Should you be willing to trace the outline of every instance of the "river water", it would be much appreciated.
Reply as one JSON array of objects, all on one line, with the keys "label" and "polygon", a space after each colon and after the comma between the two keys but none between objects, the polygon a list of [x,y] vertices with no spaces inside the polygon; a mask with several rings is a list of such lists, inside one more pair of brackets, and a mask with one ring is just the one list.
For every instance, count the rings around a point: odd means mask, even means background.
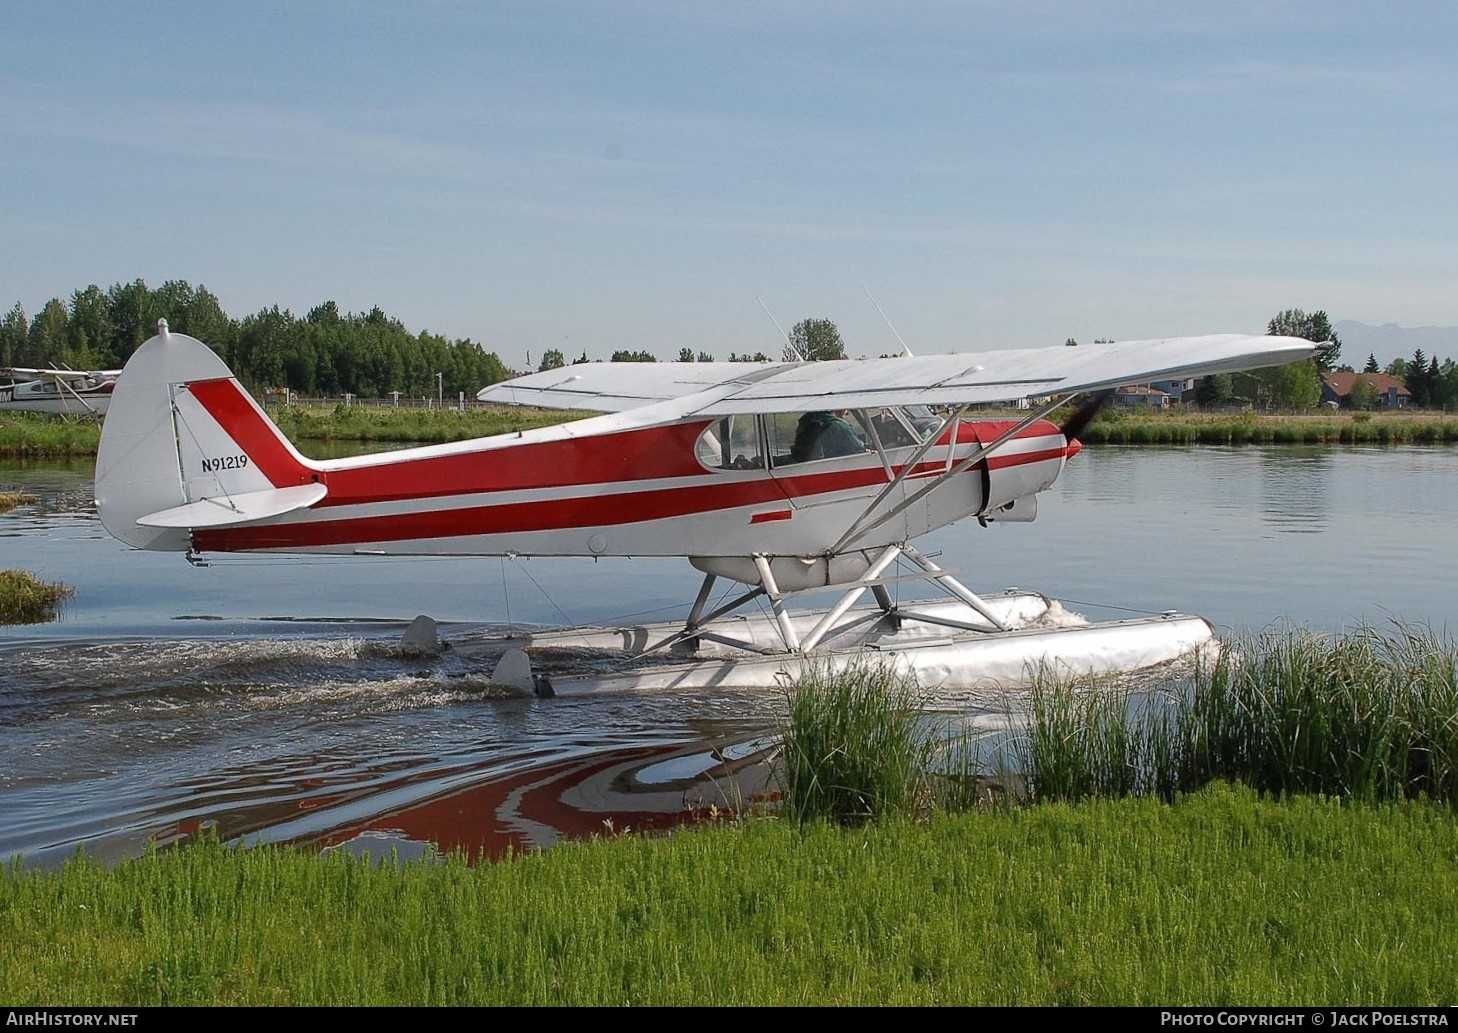
[{"label": "river water", "polygon": [[[763,765],[784,701],[782,691],[624,694],[543,700],[508,697],[490,687],[485,667],[451,652],[420,659],[398,648],[402,630],[417,613],[437,618],[443,639],[485,629],[666,619],[684,614],[700,578],[683,560],[231,558],[194,568],[178,555],[129,551],[104,533],[93,512],[90,465],[65,468],[0,466],[0,490],[24,489],[41,500],[0,517],[0,569],[19,567],[77,590],[56,623],[0,629],[0,855],[52,867],[79,850],[110,862],[209,828],[225,838],[414,856],[442,848],[492,856],[581,836],[672,825],[774,790]],[[953,525],[917,543],[979,591],[1015,586],[1045,592],[1093,620],[1174,609],[1205,616],[1227,635],[1292,623],[1324,632],[1398,620],[1446,632],[1456,613],[1458,449],[1274,447],[1164,449],[1088,448],[1071,462],[1030,525]],[[944,704],[963,719],[997,718],[1009,701],[961,699]]]}]

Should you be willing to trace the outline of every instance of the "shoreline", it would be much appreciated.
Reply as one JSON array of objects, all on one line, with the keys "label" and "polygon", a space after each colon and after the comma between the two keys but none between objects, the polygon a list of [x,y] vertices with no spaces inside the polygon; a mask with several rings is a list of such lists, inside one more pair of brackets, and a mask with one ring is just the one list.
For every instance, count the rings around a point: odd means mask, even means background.
[{"label": "shoreline", "polygon": [[[1458,444],[1458,414],[1422,411],[1285,414],[1175,412],[1171,413],[1138,413],[1116,411],[1104,413],[1086,428],[1081,438],[1085,445],[1400,444]],[[451,442],[553,425],[594,414],[501,406],[466,409],[402,409],[368,406],[298,406],[266,410],[294,444],[348,442],[411,445]],[[94,459],[101,434],[95,422],[66,422],[32,414],[10,414],[0,421],[0,460]],[[1018,409],[980,412],[977,417],[1017,417]]]}]

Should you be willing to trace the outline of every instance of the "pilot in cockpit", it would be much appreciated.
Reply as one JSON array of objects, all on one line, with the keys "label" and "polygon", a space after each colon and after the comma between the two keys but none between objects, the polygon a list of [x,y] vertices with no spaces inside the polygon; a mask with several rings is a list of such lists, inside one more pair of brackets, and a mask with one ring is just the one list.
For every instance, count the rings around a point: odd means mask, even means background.
[{"label": "pilot in cockpit", "polygon": [[795,462],[803,462],[816,459],[858,454],[866,451],[867,447],[862,437],[845,418],[849,414],[845,409],[833,413],[822,410],[805,412],[800,418],[791,450],[791,459]]}]

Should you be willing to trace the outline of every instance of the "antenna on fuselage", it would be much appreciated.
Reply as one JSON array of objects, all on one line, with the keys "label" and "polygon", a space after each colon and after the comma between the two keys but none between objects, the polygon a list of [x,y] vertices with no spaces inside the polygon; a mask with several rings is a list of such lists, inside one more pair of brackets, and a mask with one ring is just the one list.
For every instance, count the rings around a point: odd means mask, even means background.
[{"label": "antenna on fuselage", "polygon": [[775,318],[761,298],[757,296],[756,299],[769,317],[776,327],[785,343],[788,353],[793,355],[796,361],[802,362],[806,361],[804,357],[794,345],[789,337]]},{"label": "antenna on fuselage", "polygon": [[914,357],[912,352],[889,319],[879,303],[871,293],[863,282],[863,288],[872,302],[875,306],[900,344],[906,356],[910,357]]}]

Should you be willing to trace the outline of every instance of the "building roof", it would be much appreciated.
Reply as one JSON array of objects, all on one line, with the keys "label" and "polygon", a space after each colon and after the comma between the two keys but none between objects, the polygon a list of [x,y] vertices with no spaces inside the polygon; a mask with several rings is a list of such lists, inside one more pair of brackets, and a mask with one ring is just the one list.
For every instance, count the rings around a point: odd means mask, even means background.
[{"label": "building roof", "polygon": [[1380,395],[1384,395],[1395,388],[1399,397],[1410,397],[1411,393],[1399,378],[1385,373],[1348,373],[1335,372],[1322,374],[1323,380],[1334,395],[1347,398],[1359,378],[1371,386]]},{"label": "building roof", "polygon": [[1161,396],[1169,394],[1165,391],[1151,386],[1140,386],[1130,385],[1117,388],[1117,393],[1123,395],[1146,396]]}]

